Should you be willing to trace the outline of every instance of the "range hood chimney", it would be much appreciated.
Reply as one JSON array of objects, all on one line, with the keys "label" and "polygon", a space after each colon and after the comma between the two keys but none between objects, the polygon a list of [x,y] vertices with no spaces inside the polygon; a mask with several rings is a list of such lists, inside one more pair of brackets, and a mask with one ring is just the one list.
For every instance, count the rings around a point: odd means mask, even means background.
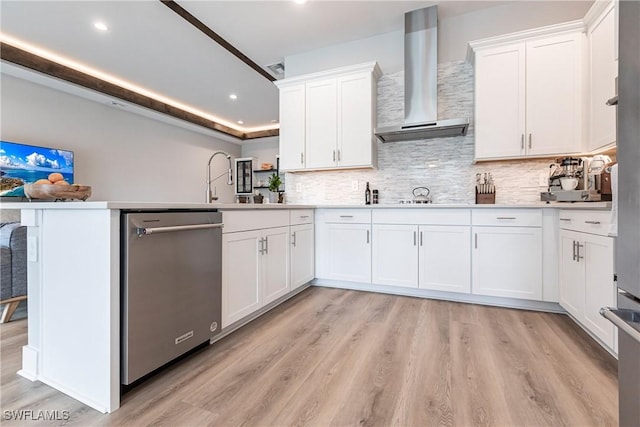
[{"label": "range hood chimney", "polygon": [[404,77],[405,81],[404,108],[405,115],[404,124],[375,129],[375,134],[383,142],[410,141],[430,138],[466,135],[469,123],[468,119],[459,119],[437,120],[437,5],[405,13],[404,64]]}]

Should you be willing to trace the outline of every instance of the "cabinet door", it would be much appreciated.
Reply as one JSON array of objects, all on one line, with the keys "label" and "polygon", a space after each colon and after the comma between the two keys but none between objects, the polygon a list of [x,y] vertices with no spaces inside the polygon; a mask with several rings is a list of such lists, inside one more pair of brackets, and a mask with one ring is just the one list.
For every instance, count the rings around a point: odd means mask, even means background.
[{"label": "cabinet door", "polygon": [[338,117],[337,128],[338,133],[337,158],[337,165],[341,167],[366,166],[372,165],[373,123],[372,77],[370,73],[362,73],[338,78],[338,106],[337,113]]},{"label": "cabinet door", "polygon": [[617,306],[616,295],[616,288],[613,280],[614,248],[613,238],[588,234],[584,234],[584,247],[580,249],[580,255],[585,257],[579,261],[584,265],[585,270],[584,301],[584,323],[587,328],[610,348],[614,349],[615,326],[599,314],[600,308],[606,306],[613,307]]},{"label": "cabinet door", "polygon": [[312,168],[335,167],[337,156],[337,89],[336,78],[311,82],[306,85],[306,168]]},{"label": "cabinet door", "polygon": [[376,284],[418,288],[418,227],[414,225],[384,225],[374,224],[372,228],[373,232],[372,243],[372,282]]},{"label": "cabinet door", "polygon": [[328,253],[322,255],[326,257],[327,278],[335,280],[342,280],[365,283],[371,283],[371,226],[368,224],[339,224],[329,223],[326,228],[328,235],[326,245]]},{"label": "cabinet door", "polygon": [[560,230],[560,257],[559,268],[560,290],[559,302],[561,306],[575,318],[582,322],[584,307],[584,262],[579,262],[576,257],[577,253],[576,243],[582,244],[580,234],[575,232],[564,230]]},{"label": "cabinet door", "polygon": [[615,78],[617,74],[617,64],[614,51],[615,39],[615,14],[613,4],[594,25],[589,28],[589,92],[589,136],[588,151],[592,151],[603,147],[616,141],[616,108],[606,105],[606,101],[615,95]]},{"label": "cabinet door", "polygon": [[261,275],[262,305],[266,305],[289,292],[289,227],[279,227],[270,229],[263,230],[262,238],[264,239],[263,248],[261,259]]},{"label": "cabinet door", "polygon": [[528,42],[526,44],[527,65],[526,70],[526,124],[527,132],[526,137],[527,155],[544,155],[582,152],[582,33],[577,33]]},{"label": "cabinet door", "polygon": [[472,294],[535,300],[542,300],[542,247],[541,228],[511,227],[473,227],[474,241],[474,247],[472,255]]},{"label": "cabinet door", "polygon": [[488,49],[477,52],[475,62],[475,157],[479,159],[486,158],[517,157],[525,154],[524,140],[525,128],[525,46],[523,42],[508,46]]},{"label": "cabinet door", "polygon": [[305,119],[305,84],[294,85],[281,88],[279,94],[280,124],[279,144],[280,162],[279,166],[281,170],[292,170],[301,169],[306,166],[304,161],[306,124]]},{"label": "cabinet door", "polygon": [[314,267],[315,262],[314,253],[314,228],[313,224],[304,224],[291,227],[291,263],[290,267],[291,275],[291,291],[313,280],[315,276]]},{"label": "cabinet door", "polygon": [[235,233],[223,234],[222,267],[222,324],[223,328],[261,308],[260,277],[259,241],[261,237],[259,231],[248,231]]},{"label": "cabinet door", "polygon": [[470,227],[460,226],[419,226],[419,288],[453,292],[470,293],[471,289],[471,252]]}]

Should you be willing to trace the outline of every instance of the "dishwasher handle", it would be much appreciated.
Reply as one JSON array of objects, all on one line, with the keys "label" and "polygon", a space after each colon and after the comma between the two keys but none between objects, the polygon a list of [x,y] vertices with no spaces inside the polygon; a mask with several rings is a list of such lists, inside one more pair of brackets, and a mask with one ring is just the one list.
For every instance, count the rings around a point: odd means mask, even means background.
[{"label": "dishwasher handle", "polygon": [[196,230],[205,229],[222,228],[224,224],[220,223],[215,224],[198,224],[192,225],[170,226],[164,227],[146,228],[142,227],[136,228],[136,232],[139,237],[152,234],[161,233],[183,231]]},{"label": "dishwasher handle", "polygon": [[633,339],[640,343],[640,331],[631,325],[633,324],[640,325],[640,313],[626,309],[618,309],[607,307],[600,308],[600,314],[612,323],[622,331],[629,335]]}]

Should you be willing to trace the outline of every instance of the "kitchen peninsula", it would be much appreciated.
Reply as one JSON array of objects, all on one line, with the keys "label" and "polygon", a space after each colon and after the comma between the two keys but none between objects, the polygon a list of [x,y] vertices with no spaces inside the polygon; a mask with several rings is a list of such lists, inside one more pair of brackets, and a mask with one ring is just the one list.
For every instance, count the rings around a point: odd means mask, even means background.
[{"label": "kitchen peninsula", "polygon": [[[335,206],[173,203],[95,202],[58,203],[4,203],[1,209],[21,209],[22,224],[28,226],[28,345],[23,348],[22,377],[41,381],[102,412],[114,412],[120,405],[120,362],[121,270],[120,216],[121,210],[189,210],[218,209],[223,212],[223,258],[222,333],[218,339],[304,289],[313,280],[318,285],[562,312],[558,304],[559,212],[593,212],[603,219],[609,216],[610,203],[500,205],[343,205]],[[380,241],[384,247],[398,249],[396,236],[408,236],[417,257],[419,244],[426,244],[429,238],[444,244],[441,233],[457,229],[452,242],[461,242],[469,248],[467,256],[459,252],[455,262],[466,259],[471,269],[474,228],[481,227],[491,230],[503,226],[533,231],[538,240],[527,253],[537,253],[539,266],[535,274],[539,291],[526,295],[522,289],[514,292],[487,289],[478,293],[472,278],[462,279],[462,288],[434,290],[412,281],[384,276],[398,268],[380,261],[370,264],[384,253],[375,251]],[[364,276],[348,276],[354,272],[339,267],[362,268],[361,264],[339,259],[346,251],[364,261]],[[259,266],[266,265],[286,266],[271,278]],[[331,238],[339,235],[350,240],[341,247]],[[243,265],[230,262],[248,251],[251,256],[243,258]],[[305,245],[311,250],[297,253],[302,258],[294,259],[295,249]],[[447,254],[446,244],[438,249]],[[361,236],[364,247],[357,248]],[[249,268],[254,260],[256,271]]]}]

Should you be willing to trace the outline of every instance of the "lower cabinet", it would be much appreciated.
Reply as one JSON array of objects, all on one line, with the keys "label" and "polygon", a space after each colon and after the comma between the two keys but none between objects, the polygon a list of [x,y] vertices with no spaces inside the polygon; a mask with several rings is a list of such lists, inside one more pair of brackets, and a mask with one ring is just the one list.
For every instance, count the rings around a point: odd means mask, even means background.
[{"label": "lower cabinet", "polygon": [[376,284],[455,292],[470,293],[470,228],[466,226],[443,226],[388,224],[374,224],[372,243],[372,282]]},{"label": "lower cabinet", "polygon": [[278,298],[286,294],[289,290],[289,226],[266,229],[223,234],[222,298],[223,302],[222,324],[223,328],[239,320]]},{"label": "lower cabinet", "polygon": [[472,294],[534,300],[542,300],[542,230],[538,227],[513,227],[506,226],[502,227],[472,227],[473,241]]},{"label": "lower cabinet", "polygon": [[291,234],[290,238],[291,242],[290,265],[290,285],[292,291],[314,279],[315,275],[314,226],[313,224],[302,224],[300,225],[291,226]]},{"label": "lower cabinet", "polygon": [[560,305],[588,330],[602,341],[607,346],[615,351],[615,327],[598,313],[600,308],[606,306],[616,306],[616,287],[613,279],[614,257],[614,240],[610,237],[560,229]]},{"label": "lower cabinet", "polygon": [[317,261],[317,278],[366,283],[371,283],[371,267],[372,263],[371,242],[371,223],[333,223],[316,221]]}]

